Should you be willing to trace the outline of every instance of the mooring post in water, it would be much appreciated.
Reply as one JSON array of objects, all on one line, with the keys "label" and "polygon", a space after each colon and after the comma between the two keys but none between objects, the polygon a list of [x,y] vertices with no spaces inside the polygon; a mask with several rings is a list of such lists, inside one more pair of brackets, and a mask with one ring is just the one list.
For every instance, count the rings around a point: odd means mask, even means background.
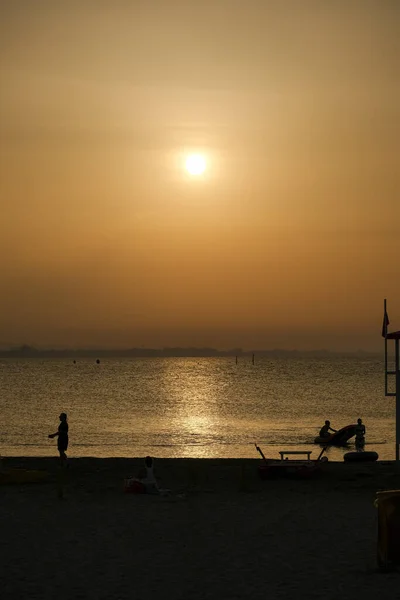
[{"label": "mooring post in water", "polygon": [[[385,396],[393,396],[396,400],[396,436],[395,449],[396,461],[399,461],[400,457],[399,448],[400,450],[400,331],[388,333],[388,326],[390,323],[387,312],[387,303],[385,298],[384,303],[384,313],[382,331],[382,335],[385,339]],[[394,340],[395,344],[395,370],[388,370],[388,360],[387,341],[389,340]],[[395,392],[389,392],[388,385],[388,375],[395,375]]]}]

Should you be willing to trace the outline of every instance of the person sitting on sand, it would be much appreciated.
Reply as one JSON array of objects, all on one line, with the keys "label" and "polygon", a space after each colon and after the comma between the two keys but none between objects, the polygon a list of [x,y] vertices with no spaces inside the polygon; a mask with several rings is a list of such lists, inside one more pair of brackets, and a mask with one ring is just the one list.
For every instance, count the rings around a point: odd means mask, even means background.
[{"label": "person sitting on sand", "polygon": [[356,450],[359,452],[363,451],[365,444],[365,436],[366,430],[365,426],[362,422],[362,421],[361,417],[357,420],[357,424],[355,428],[355,442]]},{"label": "person sitting on sand", "polygon": [[154,462],[152,457],[146,456],[144,460],[144,468],[140,470],[138,477],[125,480],[125,491],[133,491],[136,493],[143,493],[155,495],[170,495],[170,490],[166,489],[160,489],[154,474]]},{"label": "person sitting on sand", "polygon": [[58,436],[57,445],[60,456],[61,464],[62,466],[66,463],[67,459],[66,451],[68,447],[68,429],[67,414],[62,412],[59,416],[60,422],[58,429],[58,431],[48,436],[51,439]]},{"label": "person sitting on sand", "polygon": [[319,433],[319,436],[322,437],[329,437],[330,435],[329,431],[336,432],[338,431],[330,427],[330,421],[326,419],[325,424],[321,429]]},{"label": "person sitting on sand", "polygon": [[145,465],[145,469],[141,473],[140,480],[145,485],[146,493],[153,494],[159,494],[160,490],[156,479],[154,473],[154,467],[153,458],[147,455],[144,460]]}]

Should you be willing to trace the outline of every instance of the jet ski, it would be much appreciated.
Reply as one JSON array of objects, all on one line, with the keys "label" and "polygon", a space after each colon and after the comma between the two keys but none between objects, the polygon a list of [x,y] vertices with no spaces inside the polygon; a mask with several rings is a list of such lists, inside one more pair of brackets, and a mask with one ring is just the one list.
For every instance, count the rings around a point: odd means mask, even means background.
[{"label": "jet ski", "polygon": [[322,445],[345,446],[351,438],[355,436],[356,430],[356,424],[349,424],[336,432],[330,435],[322,437],[318,436],[315,438],[314,443]]}]

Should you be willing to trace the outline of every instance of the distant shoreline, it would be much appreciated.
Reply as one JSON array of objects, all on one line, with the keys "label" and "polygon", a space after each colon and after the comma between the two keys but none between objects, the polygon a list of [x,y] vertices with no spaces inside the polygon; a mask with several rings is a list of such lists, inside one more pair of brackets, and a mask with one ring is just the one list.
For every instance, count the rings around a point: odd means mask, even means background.
[{"label": "distant shoreline", "polygon": [[324,349],[307,351],[278,349],[266,350],[251,350],[233,349],[225,351],[206,347],[201,348],[193,347],[138,348],[122,349],[42,349],[24,345],[20,347],[0,350],[0,358],[69,358],[74,359],[83,358],[189,358],[227,357],[250,358],[254,355],[255,358],[269,357],[274,358],[300,358],[361,357],[381,357],[381,352],[370,352],[361,350],[350,352],[331,351]]}]

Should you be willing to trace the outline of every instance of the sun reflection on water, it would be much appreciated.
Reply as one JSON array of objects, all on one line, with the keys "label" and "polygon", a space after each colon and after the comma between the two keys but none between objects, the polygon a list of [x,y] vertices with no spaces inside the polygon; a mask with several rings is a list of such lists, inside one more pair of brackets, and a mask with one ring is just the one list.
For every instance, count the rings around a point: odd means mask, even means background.
[{"label": "sun reflection on water", "polygon": [[205,368],[204,361],[187,360],[173,362],[169,361],[164,362],[162,372],[162,386],[168,406],[166,417],[168,418],[170,427],[174,433],[175,443],[180,446],[181,455],[188,456],[212,456],[212,447],[209,442],[219,437],[221,428],[221,406],[219,401],[221,386],[215,373]]},{"label": "sun reflection on water", "polygon": [[[63,360],[0,361],[0,379],[2,411],[1,453],[5,455],[53,455],[57,447],[47,439],[46,432],[54,430],[60,410],[67,411],[70,428],[70,456],[143,456],[150,453],[157,457],[258,457],[254,449],[254,442],[258,443],[269,456],[278,456],[278,450],[288,448],[318,450],[312,443],[324,419],[329,418],[336,429],[361,416],[366,424],[370,450],[376,445],[381,458],[393,456],[395,403],[382,394],[382,366],[379,360],[356,361],[347,359],[315,360],[258,359],[256,365],[243,361],[236,365],[232,358],[190,359],[105,359],[99,366],[87,359],[75,363]],[[332,450],[329,455],[341,460],[342,450]]]}]

